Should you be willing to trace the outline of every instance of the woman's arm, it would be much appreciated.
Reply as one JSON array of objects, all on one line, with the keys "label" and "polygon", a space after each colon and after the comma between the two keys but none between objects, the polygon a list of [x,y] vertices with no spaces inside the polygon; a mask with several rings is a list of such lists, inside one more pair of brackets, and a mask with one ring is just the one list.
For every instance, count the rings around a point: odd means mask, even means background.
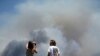
[{"label": "woman's arm", "polygon": [[37,49],[35,48],[33,48],[32,51],[33,53],[37,53]]},{"label": "woman's arm", "polygon": [[26,49],[28,49],[28,42],[26,45]]},{"label": "woman's arm", "polygon": [[34,52],[37,53],[37,48],[36,49],[35,47]]}]

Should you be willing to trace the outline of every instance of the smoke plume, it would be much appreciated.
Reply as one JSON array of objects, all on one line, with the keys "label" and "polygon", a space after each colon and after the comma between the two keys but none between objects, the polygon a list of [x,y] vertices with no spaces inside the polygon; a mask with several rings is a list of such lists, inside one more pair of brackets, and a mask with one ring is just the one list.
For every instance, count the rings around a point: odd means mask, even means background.
[{"label": "smoke plume", "polygon": [[[7,40],[8,41],[3,43],[9,45],[6,47],[5,48],[2,54],[2,56],[24,56],[25,54],[25,46],[26,42],[30,40],[34,40],[35,39],[39,45],[38,49],[39,53],[38,52],[37,56],[45,56],[47,53],[48,43],[50,39],[55,39],[57,42],[59,49],[60,47],[61,52],[61,56],[91,56],[95,54],[95,53],[100,51],[99,42],[98,37],[92,33],[91,33],[94,27],[95,27],[94,24],[95,24],[94,21],[95,17],[94,13],[90,7],[89,9],[87,3],[89,2],[86,0],[42,0],[40,3],[39,0],[26,0],[26,2],[16,5],[15,8],[17,13],[15,14],[9,14],[9,13],[5,15],[0,15],[3,17],[0,17],[1,18],[5,18],[5,17],[9,18],[9,19],[6,25],[3,29],[0,29],[0,37],[3,37],[3,40]],[[14,43],[12,40],[16,40],[15,39],[18,41],[14,41]],[[8,44],[7,42],[11,42]],[[24,42],[19,42],[22,41]],[[97,19],[96,21],[98,21]],[[98,22],[97,24],[99,24]],[[5,46],[7,45],[3,45]],[[10,39],[7,39],[8,38]],[[17,45],[14,45],[15,44]]]}]

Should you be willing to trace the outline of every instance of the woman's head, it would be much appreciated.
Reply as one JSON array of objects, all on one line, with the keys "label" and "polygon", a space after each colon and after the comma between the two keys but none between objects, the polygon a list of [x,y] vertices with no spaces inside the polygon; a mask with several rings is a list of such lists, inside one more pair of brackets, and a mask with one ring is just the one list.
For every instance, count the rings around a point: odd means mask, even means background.
[{"label": "woman's head", "polygon": [[28,44],[28,49],[33,49],[34,46],[33,45],[32,41],[29,41]]},{"label": "woman's head", "polygon": [[50,40],[50,46],[56,46],[56,41],[54,40]]}]

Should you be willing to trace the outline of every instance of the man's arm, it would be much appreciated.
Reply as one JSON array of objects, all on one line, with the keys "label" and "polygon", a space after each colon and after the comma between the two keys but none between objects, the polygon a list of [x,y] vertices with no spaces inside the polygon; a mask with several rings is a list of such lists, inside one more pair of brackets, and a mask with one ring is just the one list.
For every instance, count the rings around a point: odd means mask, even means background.
[{"label": "man's arm", "polygon": [[58,55],[59,56],[60,56],[59,52]]},{"label": "man's arm", "polygon": [[49,51],[47,56],[50,56],[50,52]]},{"label": "man's arm", "polygon": [[58,47],[58,56],[60,56],[60,51]]}]

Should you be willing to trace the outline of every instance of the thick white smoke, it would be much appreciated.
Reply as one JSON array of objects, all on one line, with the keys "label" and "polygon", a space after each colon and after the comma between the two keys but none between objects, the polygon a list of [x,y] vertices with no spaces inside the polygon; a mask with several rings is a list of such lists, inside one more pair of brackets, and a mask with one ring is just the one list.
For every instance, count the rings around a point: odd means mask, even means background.
[{"label": "thick white smoke", "polygon": [[[77,56],[78,55],[74,52],[79,52],[78,54],[81,56],[91,56],[96,50],[97,52],[97,48],[100,49],[98,44],[99,41],[96,41],[98,38],[93,37],[89,29],[92,27],[89,27],[93,24],[91,24],[92,16],[93,16],[90,8],[87,8],[87,7],[86,3],[89,1],[83,0],[44,0],[40,2],[38,1],[40,0],[27,0],[26,2],[15,6],[15,8],[17,11],[17,13],[13,15],[12,14],[10,15],[6,14],[8,15],[4,15],[1,17],[6,17],[11,19],[8,20],[8,24],[4,27],[5,28],[0,30],[0,37],[1,37],[5,38],[2,40],[6,40],[6,38],[9,38],[5,44],[8,42],[14,39],[19,40],[23,40],[23,39],[27,40],[31,39],[29,38],[30,36],[30,32],[32,32],[34,30],[39,29],[43,29],[47,27],[49,28],[50,27],[57,27],[60,29],[56,31],[60,31],[61,31],[63,35],[63,37],[62,36],[58,38],[52,34],[50,35],[52,36],[47,37],[47,39],[45,40],[51,39],[55,39],[57,42],[59,47],[61,48],[62,46],[66,49],[62,49],[64,50],[64,54],[61,56],[67,56],[65,55],[72,56],[73,56],[73,54]],[[46,46],[47,43],[43,44],[45,43],[39,45],[42,47],[39,47],[40,49],[45,46]],[[70,50],[73,48],[74,49],[76,46],[76,49],[81,49],[77,51],[78,50]],[[50,34],[50,31],[52,30],[47,30],[48,34]],[[49,41],[45,41],[41,39],[43,41],[40,41],[40,42],[44,41],[42,42],[47,42]],[[60,41],[64,41],[62,42],[63,44],[59,43]],[[41,33],[38,38],[36,39],[40,38]],[[66,45],[63,45],[64,43]],[[40,54],[43,55],[43,53]],[[56,38],[51,38],[54,37]],[[73,47],[71,48],[68,47]],[[42,51],[41,49],[40,52]],[[55,31],[57,30],[53,30]],[[63,38],[64,36],[65,38]],[[64,39],[66,38],[66,40]],[[7,45],[3,45],[5,46]],[[71,49],[69,50],[67,49]],[[57,33],[58,35],[58,32]],[[92,46],[94,47],[91,47]]]}]

